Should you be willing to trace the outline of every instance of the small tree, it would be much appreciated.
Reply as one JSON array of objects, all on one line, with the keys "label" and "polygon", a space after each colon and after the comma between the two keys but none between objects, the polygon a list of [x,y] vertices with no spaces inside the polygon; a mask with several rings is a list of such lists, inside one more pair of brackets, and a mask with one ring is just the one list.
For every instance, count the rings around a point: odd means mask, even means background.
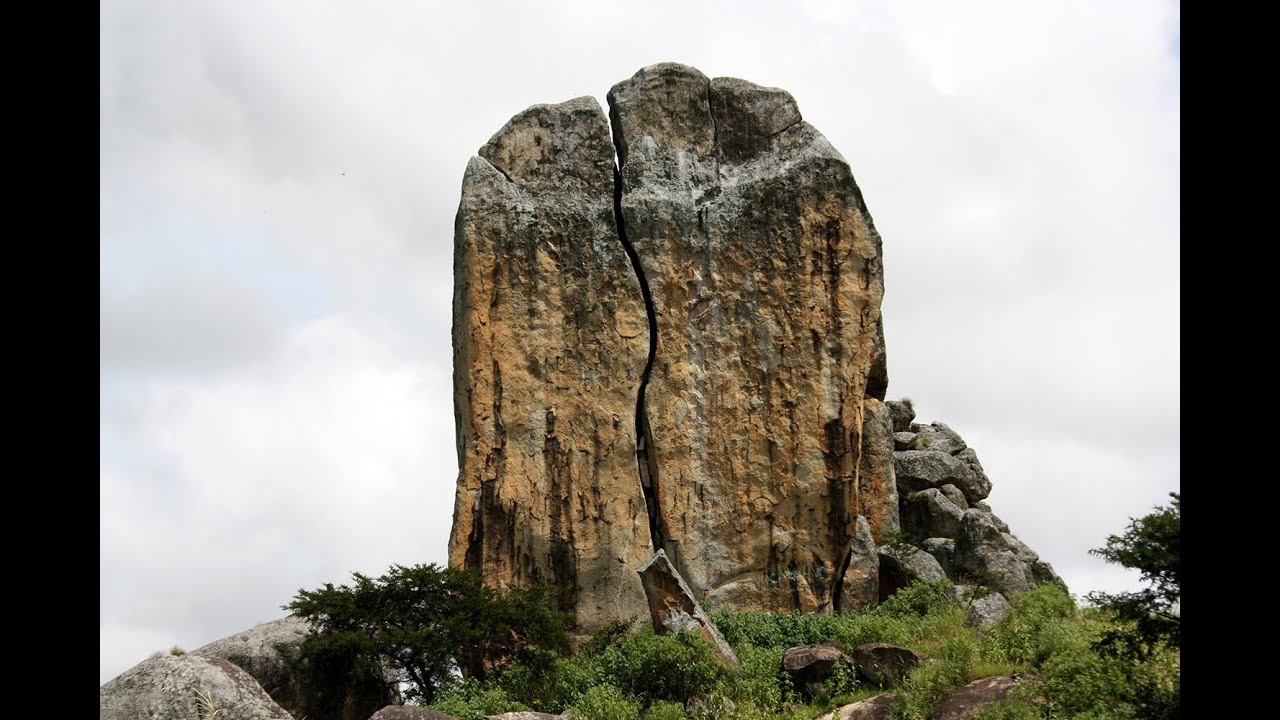
[{"label": "small tree", "polygon": [[1143,655],[1155,642],[1164,641],[1175,648],[1180,646],[1180,494],[1173,492],[1171,506],[1157,506],[1154,512],[1137,519],[1131,518],[1125,534],[1108,536],[1106,546],[1089,551],[1113,563],[1139,570],[1148,587],[1139,591],[1114,594],[1095,592],[1088,595],[1089,602],[1113,610],[1119,619],[1131,624],[1132,632],[1113,632],[1104,637],[1102,646],[1114,650],[1128,649]]},{"label": "small tree", "polygon": [[326,585],[314,591],[303,590],[284,608],[311,622],[313,630],[302,645],[300,657],[308,666],[317,687],[332,687],[356,678],[393,671],[398,681],[408,684],[406,698],[432,702],[438,691],[452,682],[455,670],[483,679],[489,671],[538,648],[562,651],[566,644],[563,616],[555,611],[551,592],[541,585],[500,591],[484,586],[477,570],[464,571],[431,565],[396,566],[376,580],[353,572],[353,586]]}]

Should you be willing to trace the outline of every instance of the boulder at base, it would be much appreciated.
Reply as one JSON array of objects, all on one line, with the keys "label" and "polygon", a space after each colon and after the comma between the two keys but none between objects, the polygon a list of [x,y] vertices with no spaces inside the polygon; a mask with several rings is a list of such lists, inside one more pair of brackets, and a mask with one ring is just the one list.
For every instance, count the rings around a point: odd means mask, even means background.
[{"label": "boulder at base", "polygon": [[243,670],[225,659],[191,654],[175,655],[157,654],[119,675],[100,688],[100,720],[203,720],[216,712],[218,720],[293,720],[287,711],[274,702],[253,677]]}]

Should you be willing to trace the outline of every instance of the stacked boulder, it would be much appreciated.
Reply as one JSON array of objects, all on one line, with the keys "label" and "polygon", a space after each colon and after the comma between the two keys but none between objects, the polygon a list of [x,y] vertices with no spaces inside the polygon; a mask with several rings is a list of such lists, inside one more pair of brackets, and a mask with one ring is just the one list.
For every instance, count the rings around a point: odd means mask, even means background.
[{"label": "stacked boulder", "polygon": [[910,401],[887,401],[893,424],[893,444],[894,474],[898,491],[900,535],[906,542],[880,544],[880,597],[881,601],[913,579],[935,580],[946,577],[958,585],[984,585],[1006,596],[1030,589],[1046,581],[1064,585],[1050,565],[1011,532],[984,501],[993,487],[975,453],[955,431],[940,421],[926,425],[914,422],[915,414]]}]

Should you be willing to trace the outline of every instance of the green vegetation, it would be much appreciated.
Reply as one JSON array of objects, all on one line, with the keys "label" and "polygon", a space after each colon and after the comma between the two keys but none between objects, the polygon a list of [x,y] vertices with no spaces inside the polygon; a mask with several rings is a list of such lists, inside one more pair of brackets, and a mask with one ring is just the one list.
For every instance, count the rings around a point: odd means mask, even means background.
[{"label": "green vegetation", "polygon": [[1142,580],[1149,586],[1140,591],[1115,594],[1092,593],[1087,597],[1092,604],[1111,609],[1123,624],[1107,632],[1099,643],[1099,649],[1110,654],[1142,656],[1163,643],[1176,648],[1180,646],[1180,493],[1170,493],[1172,501],[1169,507],[1157,506],[1154,512],[1140,518],[1132,519],[1124,534],[1109,536],[1105,546],[1090,552],[1110,562],[1141,571]]},{"label": "green vegetation", "polygon": [[[981,630],[964,625],[977,591],[958,602],[948,581],[916,582],[898,591],[888,601],[860,613],[817,614],[717,611],[712,616],[742,663],[740,675],[720,664],[711,645],[694,632],[658,636],[643,620],[616,622],[599,630],[572,655],[566,652],[563,631],[545,588],[499,592],[483,588],[479,576],[431,567],[397,568],[375,581],[356,574],[356,586],[301,592],[288,608],[312,620],[319,631],[304,645],[304,659],[317,668],[347,672],[390,665],[413,687],[416,700],[462,720],[521,709],[557,714],[572,708],[576,720],[810,720],[831,709],[888,691],[896,694],[891,713],[901,720],[924,720],[946,696],[975,678],[1012,674],[1016,683],[1007,702],[981,712],[983,720],[1078,719],[1161,720],[1180,717],[1180,653],[1178,629],[1178,494],[1171,507],[1132,522],[1125,535],[1111,537],[1097,555],[1141,570],[1151,589],[1121,596],[1090,596],[1099,602],[1082,608],[1058,585],[1048,583],[1012,598],[1009,610],[998,624]],[[850,665],[840,663],[822,686],[797,688],[780,664],[787,647],[834,641],[851,650],[864,643],[883,642],[911,648],[932,657],[895,686],[880,688],[860,679]]]},{"label": "green vegetation", "polygon": [[[1108,608],[1080,608],[1059,586],[1047,584],[1016,597],[1004,621],[983,631],[964,626],[968,605],[951,599],[948,581],[912,584],[882,604],[863,613],[817,614],[717,611],[712,615],[744,666],[741,677],[716,664],[711,646],[693,633],[657,636],[643,623],[620,623],[603,628],[575,654],[514,662],[484,681],[467,680],[447,689],[431,707],[467,720],[504,710],[530,709],[555,714],[572,707],[580,720],[718,720],[813,719],[827,710],[887,691],[898,693],[892,712],[902,719],[927,718],[935,704],[972,679],[1009,673],[1018,678],[1010,703],[983,713],[988,720],[1021,720],[1025,718],[1178,718],[1179,649],[1162,643],[1142,658],[1111,656],[1096,649],[1099,639],[1124,622]],[[915,669],[899,687],[878,688],[856,678],[850,667],[840,668],[824,687],[802,691],[780,667],[785,648],[819,642],[839,642],[851,648],[866,642],[887,642],[917,649],[937,660]]]},{"label": "green vegetation", "polygon": [[334,688],[385,677],[388,667],[406,687],[405,697],[431,703],[442,689],[453,684],[458,670],[479,682],[511,663],[546,658],[565,648],[564,618],[554,610],[550,590],[540,586],[499,591],[483,586],[479,573],[430,565],[395,566],[377,580],[355,573],[353,586],[326,585],[314,591],[302,590],[285,608],[310,621],[313,627],[299,654],[310,675],[310,684],[317,689]]}]

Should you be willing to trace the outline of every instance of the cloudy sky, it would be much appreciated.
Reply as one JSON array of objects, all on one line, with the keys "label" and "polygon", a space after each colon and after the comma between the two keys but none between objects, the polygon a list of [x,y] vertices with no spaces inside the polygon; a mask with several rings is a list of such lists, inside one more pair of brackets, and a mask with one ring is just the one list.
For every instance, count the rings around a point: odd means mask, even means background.
[{"label": "cloudy sky", "polygon": [[452,226],[466,160],[512,115],[532,104],[605,93],[644,65],[669,60],[791,91],[803,113],[848,159],[884,240],[890,397],[912,397],[922,421],[946,421],[975,447],[995,486],[990,503],[1018,534],[1054,565],[1075,592],[1133,587],[1137,578],[1086,553],[1179,488],[1180,23],[1177,1],[759,2],[350,2],[102,0],[100,26],[100,679],[104,682],[158,650],[199,645],[278,616],[297,590],[382,572],[393,563],[445,562],[456,475],[450,351]]}]

